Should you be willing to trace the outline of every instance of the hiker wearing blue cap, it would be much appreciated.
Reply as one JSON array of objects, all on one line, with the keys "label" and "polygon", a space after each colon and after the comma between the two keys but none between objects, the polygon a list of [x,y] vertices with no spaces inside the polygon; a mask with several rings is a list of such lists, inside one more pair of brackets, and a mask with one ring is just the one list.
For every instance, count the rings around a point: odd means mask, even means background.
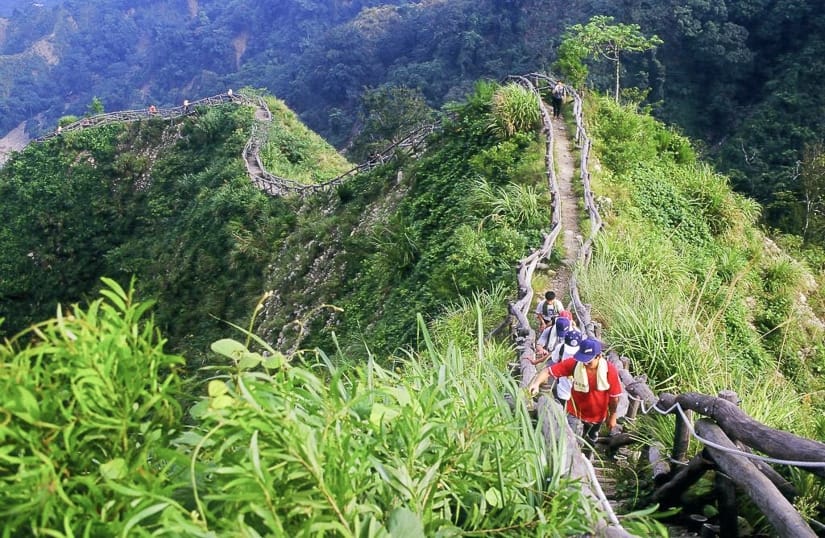
[{"label": "hiker wearing blue cap", "polygon": [[562,342],[566,333],[571,327],[572,323],[569,318],[558,316],[552,326],[547,327],[541,334],[536,344],[536,357],[532,364],[538,364],[546,360],[556,346]]},{"label": "hiker wearing blue cap", "polygon": [[566,406],[568,423],[574,431],[584,439],[588,445],[583,450],[587,455],[591,451],[601,426],[606,420],[608,429],[612,430],[616,426],[619,397],[623,392],[616,367],[602,356],[602,344],[598,339],[586,338],[579,343],[579,348],[573,356],[540,370],[527,388],[532,395],[538,393],[540,386],[552,376],[558,379],[568,377],[572,378],[572,387],[571,396]]},{"label": "hiker wearing blue cap", "polygon": [[[566,332],[563,342],[558,345],[551,353],[550,358],[550,364],[555,364],[565,359],[572,357],[578,352],[582,338],[581,332],[575,328],[571,328]],[[565,407],[571,396],[572,384],[571,378],[567,377],[559,377],[553,389],[553,393],[557,400]]]}]

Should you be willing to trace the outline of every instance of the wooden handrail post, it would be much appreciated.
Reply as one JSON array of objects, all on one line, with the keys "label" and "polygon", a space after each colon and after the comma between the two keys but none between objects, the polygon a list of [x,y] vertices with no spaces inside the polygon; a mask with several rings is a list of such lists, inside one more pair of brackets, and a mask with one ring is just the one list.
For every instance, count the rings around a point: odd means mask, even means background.
[{"label": "wooden handrail post", "polygon": [[627,420],[635,420],[637,414],[640,407],[640,400],[636,399],[629,399],[628,409],[625,416]]},{"label": "wooden handrail post", "polygon": [[677,461],[685,461],[690,439],[690,433],[688,421],[692,420],[692,410],[684,410],[684,414],[677,412],[675,413],[676,417],[673,448],[672,453],[673,459]]},{"label": "wooden handrail post", "polygon": [[[791,538],[815,538],[816,534],[792,505],[778,490],[746,457],[708,446],[706,450],[719,468],[746,493],[775,529],[779,536]],[[737,448],[720,427],[711,420],[702,418],[696,422],[696,431],[700,436],[722,447],[735,450]]]},{"label": "wooden handrail post", "polygon": [[720,536],[727,538],[738,538],[739,534],[738,529],[738,511],[736,499],[736,490],[734,482],[727,475],[717,470],[714,481],[715,487],[717,494],[717,505],[719,516]]}]

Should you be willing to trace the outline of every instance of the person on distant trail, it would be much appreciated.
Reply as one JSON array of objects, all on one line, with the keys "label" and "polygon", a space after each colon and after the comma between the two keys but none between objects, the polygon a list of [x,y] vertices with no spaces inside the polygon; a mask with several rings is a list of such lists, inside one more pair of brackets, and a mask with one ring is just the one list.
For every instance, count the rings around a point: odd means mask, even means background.
[{"label": "person on distant trail", "polygon": [[623,391],[616,367],[602,356],[602,343],[596,339],[587,338],[580,342],[578,351],[570,358],[565,359],[538,372],[528,386],[528,391],[534,395],[538,393],[542,384],[552,376],[558,379],[565,377],[572,377],[572,386],[571,397],[566,405],[568,425],[586,442],[583,448],[584,456],[589,456],[592,451],[601,426],[606,420],[608,429],[612,430],[617,424],[617,413],[619,398]]},{"label": "person on distant trail", "polygon": [[537,332],[542,333],[548,326],[552,326],[559,312],[563,310],[563,304],[556,297],[556,293],[553,291],[547,291],[545,294],[545,299],[539,302],[536,308],[535,312],[538,323],[538,327]]},{"label": "person on distant trail", "polygon": [[151,116],[153,116],[157,114],[157,109],[155,105],[153,104],[149,106],[148,110],[148,114]]},{"label": "person on distant trail", "polygon": [[566,91],[563,81],[558,80],[552,90],[552,101],[553,115],[554,119],[561,118],[561,110]]},{"label": "person on distant trail", "polygon": [[189,103],[188,99],[185,99],[183,102],[183,110],[184,114],[187,114],[189,111]]}]

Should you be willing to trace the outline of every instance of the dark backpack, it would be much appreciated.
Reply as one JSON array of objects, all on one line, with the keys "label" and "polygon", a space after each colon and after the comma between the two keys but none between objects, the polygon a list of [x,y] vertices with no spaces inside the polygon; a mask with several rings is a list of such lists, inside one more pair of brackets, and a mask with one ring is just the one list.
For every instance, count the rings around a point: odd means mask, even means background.
[{"label": "dark backpack", "polygon": [[554,307],[551,306],[549,301],[545,300],[545,301],[542,307],[542,316],[546,319],[551,319],[555,321],[554,319],[557,314]]}]

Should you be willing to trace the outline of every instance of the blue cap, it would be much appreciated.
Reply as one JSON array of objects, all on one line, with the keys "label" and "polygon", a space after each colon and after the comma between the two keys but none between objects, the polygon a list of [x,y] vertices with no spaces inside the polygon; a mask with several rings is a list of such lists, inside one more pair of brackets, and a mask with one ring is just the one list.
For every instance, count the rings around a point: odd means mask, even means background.
[{"label": "blue cap", "polygon": [[555,322],[556,334],[558,336],[563,336],[568,330],[570,326],[570,320],[562,317],[558,317]]},{"label": "blue cap", "polygon": [[577,361],[584,363],[588,363],[602,352],[602,345],[599,340],[587,338],[581,341],[579,346],[579,350],[574,356]]},{"label": "blue cap", "polygon": [[566,346],[573,347],[577,347],[580,345],[582,338],[581,332],[576,329],[569,329],[566,333],[564,337],[564,341]]}]

